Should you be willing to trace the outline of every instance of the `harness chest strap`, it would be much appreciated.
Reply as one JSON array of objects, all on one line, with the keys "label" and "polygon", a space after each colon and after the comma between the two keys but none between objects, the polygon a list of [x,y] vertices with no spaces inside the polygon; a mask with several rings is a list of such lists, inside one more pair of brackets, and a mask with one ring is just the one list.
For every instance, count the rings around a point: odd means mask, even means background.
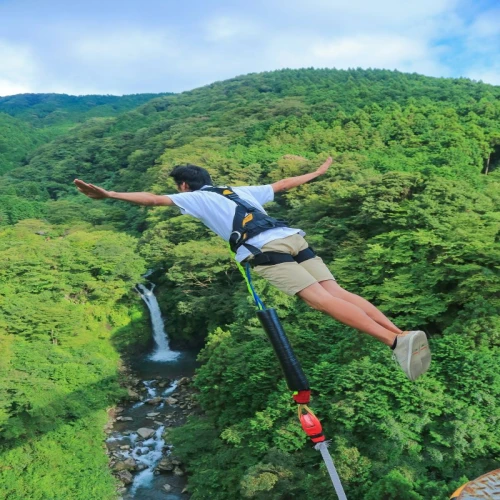
[{"label": "harness chest strap", "polygon": [[250,261],[250,266],[265,265],[272,265],[287,262],[297,262],[299,263],[312,258],[316,255],[310,247],[305,249],[298,253],[295,257],[289,254],[277,252],[263,252],[255,247],[244,242],[263,232],[273,228],[283,227],[287,227],[286,221],[276,219],[269,216],[238,196],[230,187],[216,187],[212,186],[202,188],[202,190],[217,193],[232,201],[237,205],[233,222],[233,229],[229,239],[230,246],[232,251],[236,252],[240,246],[244,246],[255,256]]},{"label": "harness chest strap", "polygon": [[[233,226],[229,241],[233,253],[248,240],[257,235],[269,229],[280,227],[286,227],[287,223],[269,216],[238,196],[230,187],[217,187],[211,186],[202,188],[202,190],[216,193],[225,197],[233,202],[237,205],[233,222]],[[250,245],[245,245],[255,256],[261,252]]]}]

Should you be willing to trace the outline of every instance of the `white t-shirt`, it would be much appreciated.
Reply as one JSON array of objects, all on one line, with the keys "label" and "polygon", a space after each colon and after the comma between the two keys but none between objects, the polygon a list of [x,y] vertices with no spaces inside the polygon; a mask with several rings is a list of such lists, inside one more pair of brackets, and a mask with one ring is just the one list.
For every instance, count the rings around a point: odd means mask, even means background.
[{"label": "white t-shirt", "polygon": [[[237,205],[232,201],[217,193],[206,191],[197,190],[195,191],[167,195],[180,209],[182,214],[190,215],[200,220],[209,228],[228,242],[232,230],[234,217]],[[271,185],[262,186],[248,186],[232,188],[237,195],[262,212],[266,213],[262,205],[274,200],[274,192]],[[254,237],[249,239],[247,243],[259,249],[267,243],[276,239],[283,238],[298,233],[305,235],[302,230],[286,227],[270,229],[261,233]],[[236,253],[236,260],[240,262],[247,258],[252,253],[242,245]]]}]

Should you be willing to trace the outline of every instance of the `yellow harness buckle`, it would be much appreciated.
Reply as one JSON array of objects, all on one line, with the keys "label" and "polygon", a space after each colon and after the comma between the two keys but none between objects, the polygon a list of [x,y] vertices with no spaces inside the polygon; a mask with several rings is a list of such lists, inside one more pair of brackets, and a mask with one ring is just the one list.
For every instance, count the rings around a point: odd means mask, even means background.
[{"label": "yellow harness buckle", "polygon": [[246,216],[245,217],[242,222],[242,226],[244,227],[249,221],[253,220],[253,214],[251,213]]}]

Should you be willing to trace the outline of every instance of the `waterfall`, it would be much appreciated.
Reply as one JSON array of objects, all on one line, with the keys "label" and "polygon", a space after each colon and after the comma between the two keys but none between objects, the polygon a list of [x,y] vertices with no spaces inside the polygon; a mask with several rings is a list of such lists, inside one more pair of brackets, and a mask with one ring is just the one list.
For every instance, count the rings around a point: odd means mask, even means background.
[{"label": "waterfall", "polygon": [[136,288],[150,311],[151,322],[153,331],[153,336],[156,343],[156,348],[152,355],[148,358],[153,361],[164,362],[176,360],[180,353],[180,352],[170,350],[168,337],[165,330],[161,312],[156,298],[153,293],[155,285],[151,283],[151,288],[149,289],[145,286],[141,284],[136,285]]}]

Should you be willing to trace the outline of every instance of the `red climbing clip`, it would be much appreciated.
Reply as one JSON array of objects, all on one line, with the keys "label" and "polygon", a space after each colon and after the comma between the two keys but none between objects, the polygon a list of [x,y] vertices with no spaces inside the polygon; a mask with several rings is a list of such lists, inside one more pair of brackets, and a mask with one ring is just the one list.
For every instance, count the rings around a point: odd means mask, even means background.
[{"label": "red climbing clip", "polygon": [[[302,427],[305,432],[311,439],[315,443],[325,441],[325,437],[323,433],[321,424],[319,420],[309,408],[305,405],[299,405],[299,417]],[[307,413],[301,413],[303,408]]]}]

